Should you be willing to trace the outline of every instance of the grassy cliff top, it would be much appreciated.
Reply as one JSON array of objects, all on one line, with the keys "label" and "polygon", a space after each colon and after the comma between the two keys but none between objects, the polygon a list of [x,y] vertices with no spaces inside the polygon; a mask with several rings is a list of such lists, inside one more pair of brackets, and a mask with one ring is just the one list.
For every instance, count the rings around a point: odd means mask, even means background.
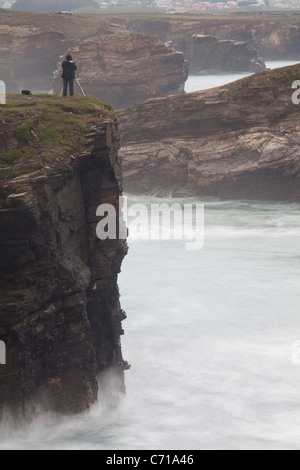
[{"label": "grassy cliff top", "polygon": [[69,38],[84,39],[96,34],[106,34],[112,32],[111,29],[104,19],[103,15],[91,15],[81,14],[68,15],[57,13],[37,13],[33,12],[0,10],[0,25],[17,26],[32,26],[47,31],[52,30],[64,33]]},{"label": "grassy cliff top", "polygon": [[115,32],[116,23],[121,28],[132,21],[148,21],[189,22],[215,24],[235,24],[248,22],[253,25],[272,23],[281,24],[300,25],[300,15],[252,15],[248,13],[211,15],[179,14],[172,15],[156,13],[144,13],[104,14],[80,14],[66,15],[58,13],[36,13],[32,12],[0,10],[0,25],[19,26],[31,26],[39,28],[46,31],[53,30],[64,33],[68,38],[84,39],[93,35],[106,34]]},{"label": "grassy cliff top", "polygon": [[235,94],[238,94],[238,89],[257,88],[266,89],[273,88],[274,92],[278,90],[283,90],[288,93],[292,94],[292,84],[296,81],[300,80],[300,63],[295,65],[291,65],[258,73],[236,81],[229,84],[224,87],[235,90]]},{"label": "grassy cliff top", "polygon": [[112,107],[102,103],[91,97],[76,96],[72,98],[64,98],[44,96],[28,97],[8,95],[7,105],[0,105],[0,180],[10,179],[39,170],[47,166],[51,166],[73,155],[84,152],[87,136],[95,126],[100,127],[102,123],[106,123],[115,119]]}]

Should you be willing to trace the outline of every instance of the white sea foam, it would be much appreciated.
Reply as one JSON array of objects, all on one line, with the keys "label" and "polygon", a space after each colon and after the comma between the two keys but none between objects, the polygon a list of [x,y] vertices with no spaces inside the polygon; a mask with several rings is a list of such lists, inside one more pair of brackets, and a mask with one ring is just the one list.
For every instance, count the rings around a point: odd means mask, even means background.
[{"label": "white sea foam", "polygon": [[[120,280],[122,306],[128,313],[123,341],[124,356],[133,366],[126,374],[127,394],[118,408],[111,408],[104,397],[90,412],[73,418],[61,418],[49,415],[39,417],[37,421],[25,430],[2,433],[0,448],[123,449],[299,449],[300,415],[300,368],[292,362],[294,342],[300,340],[299,291],[300,266],[299,262],[300,208],[298,204],[277,204],[207,200],[205,204],[207,235],[204,250],[197,252],[184,251],[184,241],[130,241],[130,253],[125,260]],[[132,200],[150,203],[153,199],[139,197]]]}]

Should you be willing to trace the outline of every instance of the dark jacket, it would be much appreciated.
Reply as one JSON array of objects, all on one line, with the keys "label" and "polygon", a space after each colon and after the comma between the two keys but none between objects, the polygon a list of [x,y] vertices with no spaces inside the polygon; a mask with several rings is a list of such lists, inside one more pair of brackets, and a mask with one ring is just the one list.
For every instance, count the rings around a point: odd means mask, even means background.
[{"label": "dark jacket", "polygon": [[62,64],[63,71],[62,76],[62,78],[69,79],[74,79],[75,77],[75,72],[77,69],[75,62],[65,60]]}]

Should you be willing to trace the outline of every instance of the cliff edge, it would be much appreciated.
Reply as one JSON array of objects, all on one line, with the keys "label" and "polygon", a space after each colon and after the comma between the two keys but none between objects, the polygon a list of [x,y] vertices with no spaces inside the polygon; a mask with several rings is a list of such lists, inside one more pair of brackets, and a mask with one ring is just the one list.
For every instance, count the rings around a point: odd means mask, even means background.
[{"label": "cliff edge", "polygon": [[0,365],[0,410],[6,407],[13,409],[18,416],[30,416],[36,404],[41,404],[47,409],[66,414],[80,412],[96,401],[98,396],[98,379],[108,369],[112,368],[120,378],[121,388],[125,369],[129,367],[122,357],[120,337],[123,333],[121,322],[126,316],[120,307],[117,278],[127,247],[125,241],[115,240],[99,241],[96,236],[96,208],[103,203],[117,204],[122,189],[120,163],[118,153],[119,142],[116,118],[109,109],[93,98],[76,97],[72,99],[46,98],[15,98],[0,108],[0,339],[5,342],[7,355],[6,365]]}]

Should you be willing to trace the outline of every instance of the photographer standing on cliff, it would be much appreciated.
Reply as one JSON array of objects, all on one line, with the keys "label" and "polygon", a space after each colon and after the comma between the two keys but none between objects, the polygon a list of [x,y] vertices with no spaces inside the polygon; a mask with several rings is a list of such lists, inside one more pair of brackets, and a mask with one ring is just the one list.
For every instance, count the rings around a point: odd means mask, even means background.
[{"label": "photographer standing on cliff", "polygon": [[71,55],[67,55],[65,60],[62,64],[63,71],[62,75],[63,81],[63,97],[66,97],[68,93],[68,86],[70,91],[70,96],[74,96],[74,85],[75,73],[77,69],[75,62],[73,60]]}]

